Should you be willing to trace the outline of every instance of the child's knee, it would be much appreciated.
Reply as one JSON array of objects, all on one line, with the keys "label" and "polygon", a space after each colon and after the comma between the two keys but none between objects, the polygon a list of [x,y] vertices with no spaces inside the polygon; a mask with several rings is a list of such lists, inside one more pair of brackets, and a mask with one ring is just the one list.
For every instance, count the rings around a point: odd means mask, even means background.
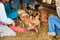
[{"label": "child's knee", "polygon": [[1,32],[1,37],[10,36],[16,36],[16,35],[15,31],[14,33],[9,33],[3,32],[2,34]]},{"label": "child's knee", "polygon": [[16,34],[13,30],[13,32],[8,32],[7,31],[6,36],[16,36]]},{"label": "child's knee", "polygon": [[16,36],[16,33],[14,32],[10,34],[12,35],[10,36]]},{"label": "child's knee", "polygon": [[16,36],[16,34],[13,30],[8,27],[7,26],[4,30],[5,35],[8,36]]},{"label": "child's knee", "polygon": [[16,32],[14,32],[13,30],[10,32],[5,33],[9,36],[16,36]]}]

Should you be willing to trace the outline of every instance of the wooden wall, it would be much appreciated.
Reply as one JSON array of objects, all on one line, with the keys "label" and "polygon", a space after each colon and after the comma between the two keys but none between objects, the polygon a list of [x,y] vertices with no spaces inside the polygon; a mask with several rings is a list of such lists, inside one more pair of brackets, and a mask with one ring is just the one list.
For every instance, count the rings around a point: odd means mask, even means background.
[{"label": "wooden wall", "polygon": [[42,4],[43,6],[54,9],[56,8],[55,1],[56,0],[52,0],[52,3],[50,4],[41,2],[44,0],[35,0],[38,2]]},{"label": "wooden wall", "polygon": [[[36,0],[37,2],[42,3],[43,3],[43,0]],[[55,4],[55,0],[52,0],[52,4]],[[48,1],[50,0],[46,0]]]}]

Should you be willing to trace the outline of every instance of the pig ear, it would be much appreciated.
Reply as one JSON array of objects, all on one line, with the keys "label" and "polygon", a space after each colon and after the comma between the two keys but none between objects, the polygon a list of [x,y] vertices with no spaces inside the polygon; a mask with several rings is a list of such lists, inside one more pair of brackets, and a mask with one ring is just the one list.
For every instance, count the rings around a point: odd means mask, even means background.
[{"label": "pig ear", "polygon": [[44,7],[42,5],[37,8],[39,9],[43,9]]},{"label": "pig ear", "polygon": [[36,18],[39,18],[39,15],[37,15]]}]

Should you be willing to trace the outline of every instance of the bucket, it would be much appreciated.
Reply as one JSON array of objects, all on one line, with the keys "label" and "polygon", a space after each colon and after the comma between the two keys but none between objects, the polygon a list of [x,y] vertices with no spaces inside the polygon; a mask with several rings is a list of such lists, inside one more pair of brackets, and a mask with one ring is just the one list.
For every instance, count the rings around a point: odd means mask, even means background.
[{"label": "bucket", "polygon": [[56,7],[56,10],[59,17],[60,17],[60,7]]}]

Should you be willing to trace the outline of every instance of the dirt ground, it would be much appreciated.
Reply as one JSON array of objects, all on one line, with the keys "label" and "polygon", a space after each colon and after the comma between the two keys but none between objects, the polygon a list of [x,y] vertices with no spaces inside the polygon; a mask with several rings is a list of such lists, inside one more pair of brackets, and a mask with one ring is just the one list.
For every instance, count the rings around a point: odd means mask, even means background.
[{"label": "dirt ground", "polygon": [[[52,40],[52,37],[47,35],[48,29],[48,25],[44,25],[44,27],[42,24],[40,29],[39,27],[39,33],[32,32],[22,33],[16,33],[18,34],[14,37],[6,37],[0,38],[0,40]],[[54,10],[50,9],[48,9],[46,7],[46,9],[48,15],[56,13]],[[60,38],[59,34],[58,37],[57,35],[58,40],[60,40],[59,38]]]}]

